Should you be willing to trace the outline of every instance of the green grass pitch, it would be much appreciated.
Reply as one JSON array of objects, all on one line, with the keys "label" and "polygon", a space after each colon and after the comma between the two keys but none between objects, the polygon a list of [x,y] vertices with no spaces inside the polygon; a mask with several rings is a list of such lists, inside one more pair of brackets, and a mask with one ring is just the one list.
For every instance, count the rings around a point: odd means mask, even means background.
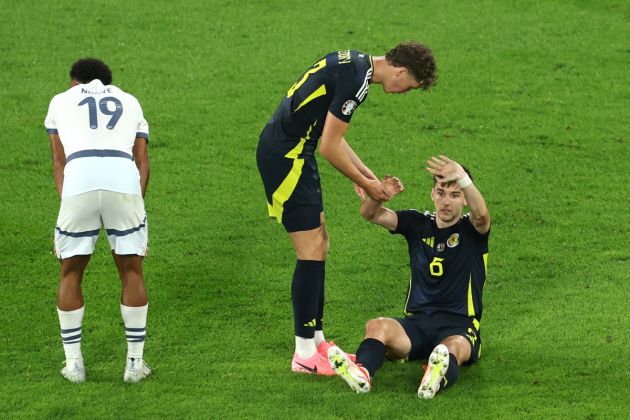
[{"label": "green grass pitch", "polygon": [[[630,6],[623,0],[478,1],[234,1],[1,1],[0,6],[0,315],[0,417],[127,418],[622,418],[630,413],[630,312],[630,219],[628,210],[630,151]],[[422,163],[433,154],[444,153],[470,167],[488,203],[493,220],[482,332],[484,343],[480,363],[463,370],[459,384],[428,402],[415,396],[420,364],[387,364],[378,372],[371,394],[355,396],[339,378],[310,377],[289,372],[293,347],[290,282],[295,256],[283,229],[267,218],[262,186],[256,169],[255,152],[259,132],[294,79],[317,58],[333,50],[352,48],[379,55],[407,38],[426,42],[434,51],[439,69],[439,85],[430,92],[387,96],[376,85],[352,122],[346,139],[377,174],[393,173],[404,181],[407,191],[388,205],[393,208],[430,208],[430,181]],[[151,127],[150,153],[152,172],[146,203],[150,222],[150,255],[145,264],[150,306],[145,357],[154,369],[153,377],[134,387],[122,383],[126,345],[118,307],[120,286],[103,236],[83,282],[86,305],[83,346],[89,380],[78,387],[63,381],[59,374],[63,357],[55,311],[58,265],[52,253],[52,232],[58,208],[44,120],[50,98],[68,87],[68,68],[75,59],[95,55],[111,65],[116,85],[138,96]],[[326,336],[351,351],[361,342],[366,319],[401,315],[408,275],[406,243],[361,220],[351,184],[320,157],[324,199],[332,247],[327,264]]]}]

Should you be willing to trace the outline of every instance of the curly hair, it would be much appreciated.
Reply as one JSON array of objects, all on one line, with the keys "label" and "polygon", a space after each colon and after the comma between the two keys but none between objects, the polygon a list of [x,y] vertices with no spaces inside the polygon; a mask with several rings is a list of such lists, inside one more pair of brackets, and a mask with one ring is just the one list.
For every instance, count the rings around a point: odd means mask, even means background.
[{"label": "curly hair", "polygon": [[420,84],[422,89],[427,90],[432,86],[436,84],[437,78],[435,60],[431,50],[424,45],[413,41],[408,41],[399,44],[388,52],[385,57],[388,63],[396,67],[405,67]]},{"label": "curly hair", "polygon": [[77,61],[73,64],[70,70],[70,78],[83,84],[88,83],[95,79],[99,79],[104,85],[110,85],[112,82],[112,74],[110,68],[101,60],[93,58],[85,58]]}]

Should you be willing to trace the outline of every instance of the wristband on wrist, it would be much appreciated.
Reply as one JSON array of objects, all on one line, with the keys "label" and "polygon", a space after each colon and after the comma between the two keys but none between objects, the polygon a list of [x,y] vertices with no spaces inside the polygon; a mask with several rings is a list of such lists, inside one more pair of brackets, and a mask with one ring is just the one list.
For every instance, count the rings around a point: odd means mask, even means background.
[{"label": "wristband on wrist", "polygon": [[467,187],[473,184],[473,182],[467,174],[465,174],[467,175],[463,178],[457,181],[457,182],[462,189]]}]

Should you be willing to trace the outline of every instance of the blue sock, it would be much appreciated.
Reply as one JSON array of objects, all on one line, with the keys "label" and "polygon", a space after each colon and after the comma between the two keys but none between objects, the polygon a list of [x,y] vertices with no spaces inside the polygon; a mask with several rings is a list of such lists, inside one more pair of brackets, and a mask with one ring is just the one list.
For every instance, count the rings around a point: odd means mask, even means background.
[{"label": "blue sock", "polygon": [[294,327],[296,336],[308,339],[314,338],[315,330],[317,321],[320,297],[321,281],[324,271],[324,261],[301,260],[297,259],[296,265],[293,277],[291,292],[294,316]]},{"label": "blue sock", "polygon": [[451,386],[456,383],[459,376],[459,367],[458,362],[455,356],[451,353],[449,353],[449,366],[445,375],[445,378],[440,386],[440,390]]},{"label": "blue sock", "polygon": [[368,370],[370,377],[374,377],[375,373],[384,363],[386,351],[384,343],[376,339],[370,338],[365,338],[362,342],[356,352],[356,362],[359,363]]}]

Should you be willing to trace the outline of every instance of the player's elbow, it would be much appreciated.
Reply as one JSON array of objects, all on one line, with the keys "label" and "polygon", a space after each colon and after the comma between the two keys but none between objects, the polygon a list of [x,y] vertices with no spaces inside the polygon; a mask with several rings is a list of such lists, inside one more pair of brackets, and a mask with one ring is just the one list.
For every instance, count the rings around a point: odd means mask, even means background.
[{"label": "player's elbow", "polygon": [[322,143],[320,146],[319,151],[320,155],[327,159],[328,160],[330,160],[331,153],[330,146],[326,143],[322,142]]},{"label": "player's elbow", "polygon": [[490,217],[487,211],[484,213],[474,218],[473,223],[476,229],[479,233],[483,234],[487,233],[490,227]]}]

